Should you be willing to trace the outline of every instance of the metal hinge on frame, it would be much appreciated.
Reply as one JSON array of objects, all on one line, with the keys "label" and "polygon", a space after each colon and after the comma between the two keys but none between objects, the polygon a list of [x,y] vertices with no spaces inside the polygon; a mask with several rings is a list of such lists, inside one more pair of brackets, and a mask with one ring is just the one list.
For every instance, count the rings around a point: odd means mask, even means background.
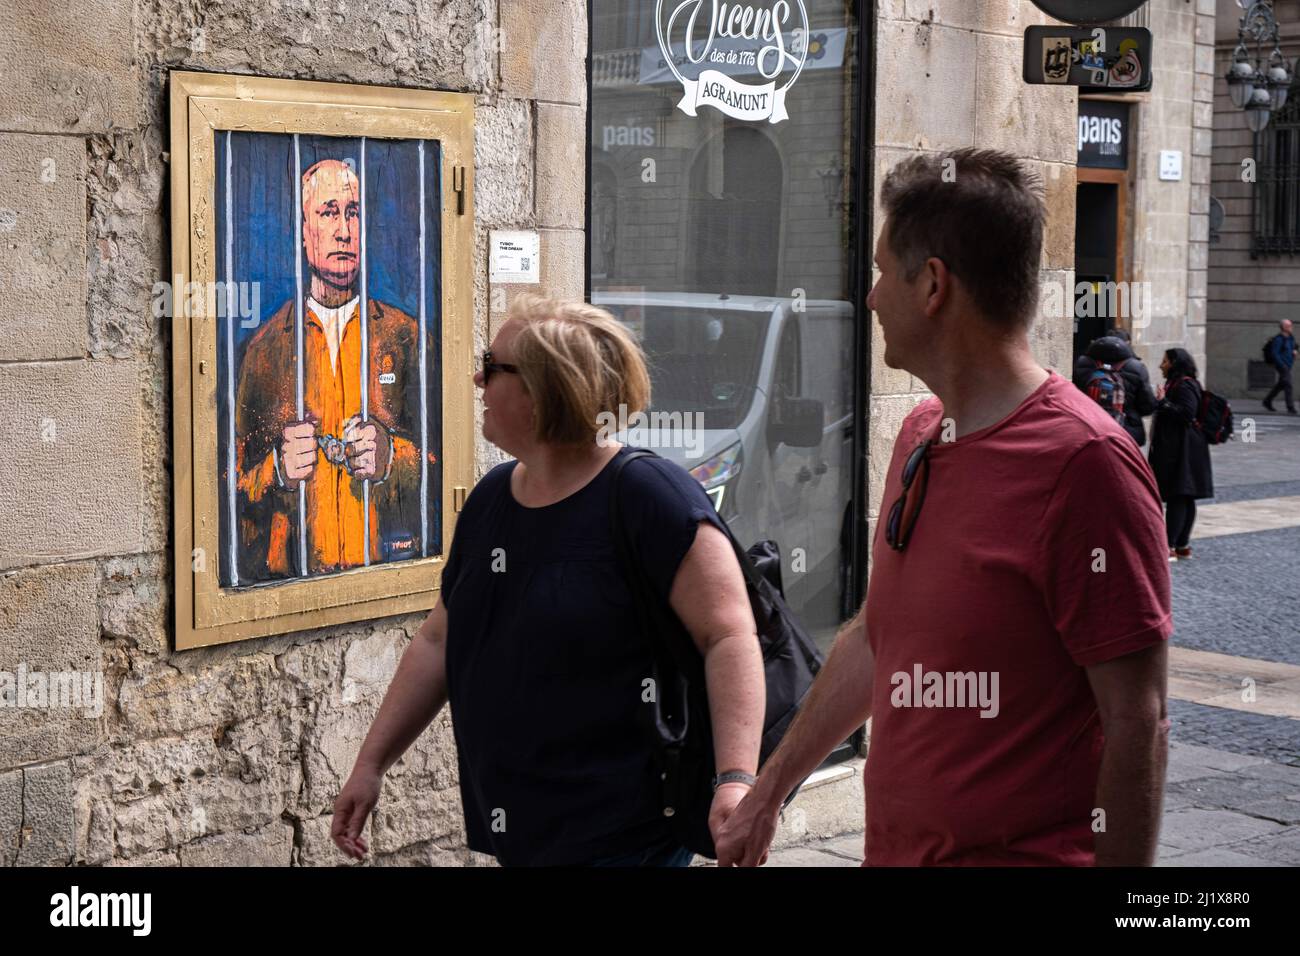
[{"label": "metal hinge on frame", "polygon": [[468,489],[463,486],[455,486],[453,489],[453,508],[454,512],[458,513],[462,510],[467,497]]},{"label": "metal hinge on frame", "polygon": [[465,167],[460,165],[453,166],[453,189],[456,194],[457,215],[465,215]]}]

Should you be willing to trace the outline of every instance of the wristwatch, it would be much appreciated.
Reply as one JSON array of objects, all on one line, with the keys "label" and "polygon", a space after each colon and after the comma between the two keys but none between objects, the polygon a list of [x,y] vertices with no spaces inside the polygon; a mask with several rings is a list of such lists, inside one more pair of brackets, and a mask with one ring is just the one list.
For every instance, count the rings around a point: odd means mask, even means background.
[{"label": "wristwatch", "polygon": [[715,775],[713,779],[713,790],[716,791],[722,785],[728,783],[743,783],[751,787],[756,783],[756,776],[743,771],[727,771],[720,774]]}]

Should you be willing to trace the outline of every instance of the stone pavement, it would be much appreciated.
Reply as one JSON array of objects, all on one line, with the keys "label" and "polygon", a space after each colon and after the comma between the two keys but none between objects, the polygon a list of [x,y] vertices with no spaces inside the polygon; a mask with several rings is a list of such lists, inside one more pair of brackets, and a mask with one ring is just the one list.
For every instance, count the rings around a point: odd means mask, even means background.
[{"label": "stone pavement", "polygon": [[[1172,732],[1158,864],[1170,866],[1300,866],[1300,417],[1267,413],[1258,402],[1233,401],[1238,435],[1253,420],[1254,442],[1234,441],[1212,449],[1217,498],[1199,507],[1192,559],[1171,564],[1175,626],[1170,655],[1169,707]],[[773,851],[768,866],[857,866],[862,859],[863,837],[861,831]]]},{"label": "stone pavement", "polygon": [[[1280,764],[1263,757],[1251,757],[1175,741],[1171,746],[1162,828],[1157,863],[1166,866],[1271,866],[1300,865],[1300,768]],[[858,866],[862,861],[863,835],[860,831],[772,852],[768,866]]]}]

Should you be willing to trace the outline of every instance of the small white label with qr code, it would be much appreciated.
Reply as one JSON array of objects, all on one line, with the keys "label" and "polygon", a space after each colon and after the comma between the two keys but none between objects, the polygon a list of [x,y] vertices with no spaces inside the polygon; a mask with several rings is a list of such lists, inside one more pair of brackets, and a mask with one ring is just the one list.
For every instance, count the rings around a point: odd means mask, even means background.
[{"label": "small white label with qr code", "polygon": [[540,249],[539,233],[533,231],[504,231],[492,230],[490,234],[490,268],[489,282],[494,283],[540,283],[539,257]]}]

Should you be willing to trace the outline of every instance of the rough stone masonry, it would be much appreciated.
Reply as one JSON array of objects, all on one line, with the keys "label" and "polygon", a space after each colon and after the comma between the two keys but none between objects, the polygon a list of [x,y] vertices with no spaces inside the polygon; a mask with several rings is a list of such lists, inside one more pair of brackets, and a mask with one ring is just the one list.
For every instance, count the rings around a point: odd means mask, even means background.
[{"label": "rough stone masonry", "polygon": [[[288,0],[13,0],[0,43],[0,277],[8,307],[0,342],[0,410],[19,446],[16,480],[0,484],[0,671],[103,672],[105,706],[99,718],[54,708],[0,710],[0,864],[340,864],[328,834],[332,805],[420,614],[179,653],[171,652],[170,322],[152,310],[153,283],[171,277],[167,105],[169,70],[184,69],[473,92],[476,96],[476,245],[484,262],[489,228],[539,229],[543,238],[543,289],[558,296],[581,296],[583,265],[586,7],[573,0],[397,0],[378,5]],[[466,863],[449,721],[445,713],[388,775],[370,835],[376,864]],[[476,269],[475,335],[487,338],[493,297],[484,269]],[[493,463],[489,449],[480,448],[480,468]]]}]

